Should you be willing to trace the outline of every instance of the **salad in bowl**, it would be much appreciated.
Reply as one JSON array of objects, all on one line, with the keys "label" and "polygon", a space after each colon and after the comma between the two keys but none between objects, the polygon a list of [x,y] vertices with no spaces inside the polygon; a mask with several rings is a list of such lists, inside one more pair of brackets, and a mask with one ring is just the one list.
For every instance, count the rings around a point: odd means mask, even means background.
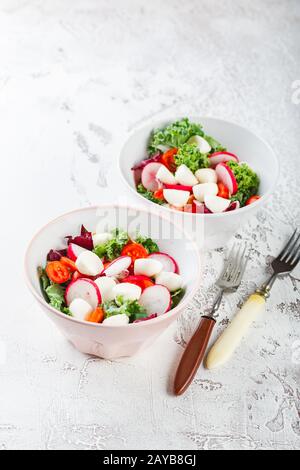
[{"label": "salad in bowl", "polygon": [[233,211],[256,202],[260,197],[259,193],[260,179],[258,175],[248,163],[240,160],[239,156],[233,153],[211,135],[207,135],[201,124],[192,122],[187,118],[183,118],[158,129],[153,130],[149,138],[147,150],[147,157],[134,165],[132,169],[137,192],[144,197],[155,203],[168,208],[183,212],[207,214]]},{"label": "salad in bowl", "polygon": [[161,251],[156,241],[149,237],[136,233],[134,237],[129,235],[127,231],[117,228],[104,232],[101,222],[94,232],[88,231],[82,224],[79,236],[65,236],[66,247],[62,249],[52,249],[48,252],[44,265],[38,267],[38,273],[41,291],[45,301],[60,312],[79,320],[111,326],[120,326],[152,319],[164,314],[179,304],[185,293],[184,282],[180,274],[178,264],[172,256]]}]

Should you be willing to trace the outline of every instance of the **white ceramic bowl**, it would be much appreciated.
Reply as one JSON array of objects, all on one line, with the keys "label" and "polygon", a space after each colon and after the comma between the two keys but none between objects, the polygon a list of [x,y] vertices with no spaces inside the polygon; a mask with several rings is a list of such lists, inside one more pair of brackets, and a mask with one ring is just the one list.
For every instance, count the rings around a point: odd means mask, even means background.
[{"label": "white ceramic bowl", "polygon": [[[182,229],[177,227],[166,218],[144,209],[111,205],[105,205],[81,209],[62,215],[45,226],[36,234],[29,245],[25,257],[25,269],[26,279],[30,290],[44,311],[73,345],[82,352],[105,358],[113,358],[132,355],[148,346],[174,321],[192,298],[200,283],[200,259],[198,249],[195,243],[186,235]],[[135,323],[120,327],[116,326],[110,326],[80,321],[61,313],[47,304],[41,294],[37,273],[37,266],[44,266],[47,253],[51,248],[58,249],[65,246],[64,236],[77,234],[82,223],[87,229],[93,231],[101,219],[103,226],[103,231],[117,227],[122,227],[132,234],[139,230],[142,234],[150,236],[158,242],[161,252],[166,252],[175,258],[178,263],[186,288],[185,296],[177,307],[165,314],[145,322]]]},{"label": "white ceramic bowl", "polygon": [[131,168],[137,163],[145,158],[148,140],[152,130],[163,127],[181,117],[175,117],[168,120],[154,121],[142,128],[133,132],[124,145],[121,151],[119,161],[119,167],[124,180],[127,185],[140,201],[155,208],[159,212],[168,215],[170,219],[181,225],[197,242],[199,248],[217,248],[226,245],[231,236],[257,212],[266,202],[276,185],[279,169],[278,161],[271,147],[262,139],[247,129],[237,124],[215,118],[196,116],[190,116],[190,121],[202,124],[205,132],[220,141],[229,151],[238,155],[241,161],[247,162],[258,174],[260,178],[260,187],[259,192],[262,197],[256,202],[239,210],[216,214],[193,214],[179,212],[153,203],[137,193]]}]

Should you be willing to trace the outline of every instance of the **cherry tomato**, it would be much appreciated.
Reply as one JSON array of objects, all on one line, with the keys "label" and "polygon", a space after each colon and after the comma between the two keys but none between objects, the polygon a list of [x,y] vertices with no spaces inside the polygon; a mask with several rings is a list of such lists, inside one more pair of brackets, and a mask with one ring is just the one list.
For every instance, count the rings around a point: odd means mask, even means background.
[{"label": "cherry tomato", "polygon": [[125,282],[134,284],[138,286],[142,289],[142,291],[147,287],[153,286],[154,284],[150,278],[146,276],[142,275],[130,275],[123,279],[121,282]]},{"label": "cherry tomato", "polygon": [[75,262],[70,259],[66,257],[61,257],[60,262],[65,266],[72,272],[77,271],[76,265]]},{"label": "cherry tomato", "polygon": [[228,188],[222,183],[220,181],[217,185],[219,190],[217,196],[225,199],[229,199],[230,196]]},{"label": "cherry tomato", "polygon": [[160,161],[172,172],[175,172],[176,170],[176,166],[174,156],[177,154],[178,150],[177,148],[174,148],[170,149],[163,154]]},{"label": "cherry tomato", "polygon": [[133,266],[135,259],[145,258],[149,255],[147,251],[144,247],[143,245],[137,243],[131,242],[131,243],[126,244],[121,253],[122,256],[130,256],[132,260],[132,264]]},{"label": "cherry tomato", "polygon": [[161,188],[154,192],[153,197],[154,195],[154,198],[162,200],[164,200],[163,191],[163,189]]},{"label": "cherry tomato", "polygon": [[255,202],[259,199],[260,199],[261,196],[257,195],[255,195],[251,196],[246,202],[245,205],[249,205]]},{"label": "cherry tomato", "polygon": [[70,270],[59,261],[53,261],[48,263],[46,267],[46,272],[48,276],[51,281],[57,284],[61,284],[67,282],[70,278]]}]

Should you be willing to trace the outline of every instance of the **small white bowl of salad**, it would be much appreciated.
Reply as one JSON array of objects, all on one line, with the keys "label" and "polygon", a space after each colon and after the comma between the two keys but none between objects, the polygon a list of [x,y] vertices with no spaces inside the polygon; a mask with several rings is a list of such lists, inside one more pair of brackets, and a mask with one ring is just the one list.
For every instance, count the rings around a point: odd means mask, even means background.
[{"label": "small white bowl of salad", "polygon": [[171,214],[173,219],[185,225],[201,247],[216,248],[225,245],[230,237],[243,223],[265,203],[276,184],[278,173],[278,162],[270,146],[263,140],[248,130],[234,123],[213,118],[204,117],[184,118],[156,122],[134,132],[129,138],[122,149],[119,162],[121,172],[125,181],[138,197],[145,202],[155,206],[157,210]]},{"label": "small white bowl of salad", "polygon": [[77,210],[59,217],[40,230],[29,245],[25,260],[25,269],[30,290],[42,306],[44,310],[76,348],[83,352],[106,358],[111,358],[132,355],[152,343],[179,314],[191,299],[199,284],[200,274],[200,264],[197,246],[182,230],[163,217],[146,210],[111,205]]}]

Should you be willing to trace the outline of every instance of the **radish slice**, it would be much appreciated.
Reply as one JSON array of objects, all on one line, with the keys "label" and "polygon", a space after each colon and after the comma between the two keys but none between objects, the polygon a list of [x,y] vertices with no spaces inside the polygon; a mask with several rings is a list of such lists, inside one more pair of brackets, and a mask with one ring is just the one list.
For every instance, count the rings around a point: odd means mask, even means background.
[{"label": "radish slice", "polygon": [[142,294],[139,300],[140,305],[144,307],[148,315],[148,316],[152,315],[156,313],[158,316],[163,314],[170,310],[171,304],[171,296],[169,291],[166,287],[159,285],[154,285],[156,286],[151,286],[145,289]]},{"label": "radish slice", "polygon": [[87,250],[86,249],[81,247],[80,246],[73,243],[70,243],[68,246],[67,253],[67,257],[73,261],[75,262],[80,253],[81,253]]},{"label": "radish slice", "polygon": [[231,201],[217,196],[205,196],[205,204],[208,209],[213,213],[218,213],[225,212],[228,208],[230,205]]},{"label": "radish slice", "polygon": [[159,189],[159,183],[156,178],[157,173],[160,168],[161,168],[162,164],[160,163],[159,163],[154,162],[150,163],[144,167],[141,176],[141,180],[144,187],[148,190],[153,192]]},{"label": "radish slice", "polygon": [[220,163],[225,163],[228,161],[232,160],[238,162],[240,162],[239,161],[238,157],[234,154],[229,152],[222,151],[220,152],[216,152],[208,156],[209,157],[210,165],[210,166],[214,167],[218,165]]},{"label": "radish slice", "polygon": [[100,291],[101,296],[102,298],[102,302],[110,301],[114,300],[114,295],[113,288],[117,285],[115,280],[113,278],[105,276],[101,276],[94,281],[97,285]]},{"label": "radish slice", "polygon": [[195,185],[193,188],[193,193],[196,199],[200,202],[204,202],[204,197],[207,195],[217,195],[218,191],[219,191],[218,187],[216,183],[202,183]]},{"label": "radish slice", "polygon": [[232,211],[240,208],[240,202],[238,201],[232,201],[227,210],[228,211]]},{"label": "radish slice", "polygon": [[230,167],[229,167],[224,163],[219,163],[216,167],[216,171],[218,179],[218,181],[223,183],[228,189],[231,195],[233,195],[237,192],[238,188],[238,185],[234,174]]},{"label": "radish slice", "polygon": [[164,188],[167,189],[177,190],[186,191],[192,192],[192,186],[176,184],[164,184]]},{"label": "radish slice", "polygon": [[188,191],[179,190],[175,189],[164,189],[163,191],[163,195],[166,201],[173,206],[181,208],[182,207],[186,205],[190,195],[190,192]]},{"label": "radish slice", "polygon": [[107,275],[105,276],[112,277],[117,276],[128,269],[131,264],[132,260],[131,257],[127,256],[120,256],[110,263],[104,270],[102,274]]},{"label": "radish slice", "polygon": [[161,263],[163,267],[163,271],[173,272],[174,273],[178,273],[179,269],[177,264],[173,257],[165,253],[160,252],[156,252],[149,255],[148,258],[155,259]]},{"label": "radish slice", "polygon": [[89,303],[94,310],[102,301],[100,291],[96,283],[90,279],[82,278],[77,280],[70,283],[67,288],[65,293],[65,297],[67,305],[70,306],[70,305],[74,299],[82,299]]},{"label": "radish slice", "polygon": [[197,179],[190,169],[184,164],[181,164],[177,169],[175,175],[176,180],[179,184],[183,185],[192,186],[198,183]]}]

